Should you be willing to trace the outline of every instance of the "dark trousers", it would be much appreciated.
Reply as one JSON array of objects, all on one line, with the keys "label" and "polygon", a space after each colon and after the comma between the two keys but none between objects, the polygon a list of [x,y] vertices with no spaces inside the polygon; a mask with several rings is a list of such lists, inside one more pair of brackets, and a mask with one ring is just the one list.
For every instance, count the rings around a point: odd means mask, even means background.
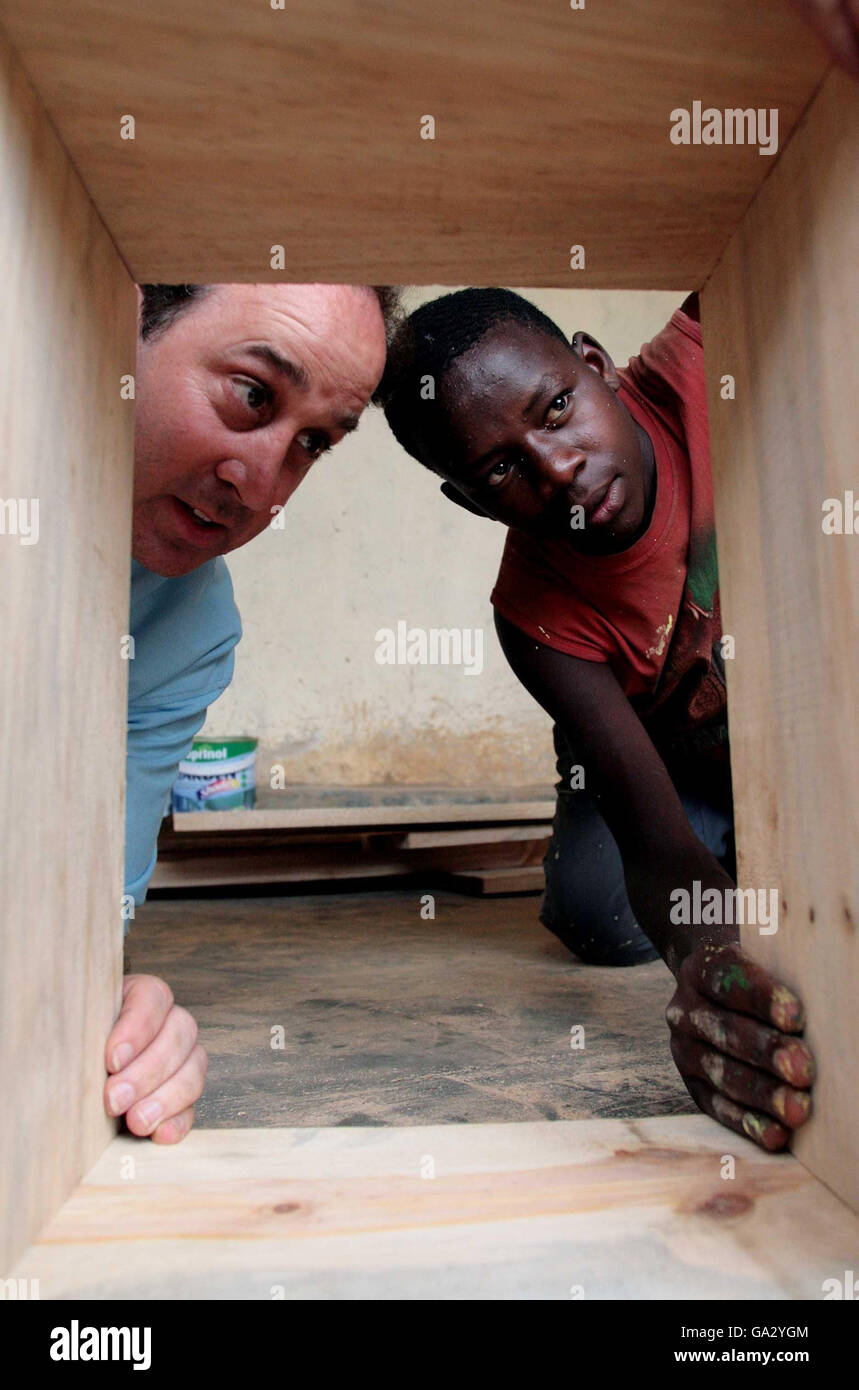
[{"label": "dark trousers", "polygon": [[[620,852],[592,795],[585,789],[570,790],[573,763],[580,761],[573,756],[560,729],[556,725],[554,733],[559,778],[552,837],[544,861],[546,884],[540,919],[582,962],[598,965],[633,965],[657,959],[658,953],[635,920],[627,895]],[[676,788],[693,831],[733,878],[735,874],[732,812],[695,789],[694,784]]]}]

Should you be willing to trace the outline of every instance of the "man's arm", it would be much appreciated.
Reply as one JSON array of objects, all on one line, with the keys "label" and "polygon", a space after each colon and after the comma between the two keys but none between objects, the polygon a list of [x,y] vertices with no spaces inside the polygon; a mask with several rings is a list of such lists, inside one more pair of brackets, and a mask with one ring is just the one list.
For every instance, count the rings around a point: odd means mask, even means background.
[{"label": "man's arm", "polygon": [[[157,838],[165,806],[180,763],[204,723],[209,705],[223,692],[233,675],[233,650],[242,632],[226,567],[202,575],[199,588],[188,590],[186,602],[175,604],[176,590],[144,617],[144,635],[140,643],[129,700],[126,771],[126,829],[125,892],[138,906],[143,902],[156,859]],[[109,1114],[124,1114],[129,1131],[161,1143],[176,1143],[192,1126],[194,1104],[202,1092],[208,1063],[207,1053],[197,1041],[197,1024],[189,1012],[175,1003],[169,986],[155,976],[125,973],[122,1009],[105,1045],[105,1065],[109,1074],[105,1088],[105,1104]]]},{"label": "man's arm", "polygon": [[637,919],[676,977],[679,985],[666,1013],[672,1033],[672,1055],[694,1100],[706,1113],[769,1149],[784,1147],[793,1129],[808,1118],[813,1059],[807,1047],[794,1036],[804,1025],[801,1001],[741,951],[736,926],[685,926],[671,922],[671,893],[682,888],[692,895],[694,882],[722,893],[736,886],[692,830],[667,770],[609,666],[581,660],[535,642],[496,613],[496,625],[504,653],[519,679],[560,726],[582,759],[587,785],[617,843],[623,862],[628,895]]}]

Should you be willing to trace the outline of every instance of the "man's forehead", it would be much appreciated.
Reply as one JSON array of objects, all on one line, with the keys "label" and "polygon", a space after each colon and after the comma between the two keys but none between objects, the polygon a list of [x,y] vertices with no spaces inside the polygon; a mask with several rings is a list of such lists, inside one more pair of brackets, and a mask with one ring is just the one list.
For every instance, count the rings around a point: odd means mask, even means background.
[{"label": "man's forehead", "polygon": [[214,292],[209,298],[211,308],[210,319],[224,335],[231,334],[238,341],[271,338],[273,334],[303,340],[309,349],[333,349],[344,340],[344,327],[354,330],[349,336],[356,346],[364,339],[372,339],[376,318],[380,318],[377,302],[361,287],[308,285],[225,285],[212,287]]},{"label": "man's forehead", "polygon": [[295,385],[305,388],[323,383],[368,396],[375,386],[384,361],[384,331],[377,299],[360,286],[288,285],[217,285],[212,305],[221,347],[252,352],[274,369],[291,376]]}]

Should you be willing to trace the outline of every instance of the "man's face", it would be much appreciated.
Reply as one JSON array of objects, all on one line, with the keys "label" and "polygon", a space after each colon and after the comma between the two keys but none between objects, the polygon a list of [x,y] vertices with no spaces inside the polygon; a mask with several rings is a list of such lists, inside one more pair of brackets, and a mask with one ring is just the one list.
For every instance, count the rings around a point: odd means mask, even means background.
[{"label": "man's face", "polygon": [[381,376],[386,351],[382,314],[375,295],[362,287],[325,285],[217,285],[182,311],[171,325],[137,347],[135,462],[132,554],[146,568],[170,578],[188,573],[209,559],[245,544],[270,524],[274,508],[285,504],[318,456],[355,427]]},{"label": "man's face", "polygon": [[[610,356],[586,334],[576,334],[576,352],[560,338],[517,322],[502,322],[453,363],[444,378],[441,401],[443,454],[432,451],[439,471],[487,515],[538,537],[567,539],[576,549],[598,553],[625,548],[643,525],[647,509],[652,459],[648,440],[616,395],[619,380]],[[585,523],[582,529],[572,528],[574,506],[584,509],[575,518]]]}]

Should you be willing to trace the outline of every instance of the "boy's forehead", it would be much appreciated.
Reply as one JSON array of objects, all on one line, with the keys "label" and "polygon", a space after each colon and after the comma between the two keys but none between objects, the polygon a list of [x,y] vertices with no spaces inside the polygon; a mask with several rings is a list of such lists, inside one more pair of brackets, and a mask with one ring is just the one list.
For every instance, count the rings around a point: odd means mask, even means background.
[{"label": "boy's forehead", "polygon": [[502,322],[492,328],[453,363],[455,377],[461,386],[497,389],[502,386],[518,387],[535,386],[545,377],[547,385],[560,369],[568,371],[577,360],[570,346],[559,337],[544,331],[538,327],[511,320]]}]

